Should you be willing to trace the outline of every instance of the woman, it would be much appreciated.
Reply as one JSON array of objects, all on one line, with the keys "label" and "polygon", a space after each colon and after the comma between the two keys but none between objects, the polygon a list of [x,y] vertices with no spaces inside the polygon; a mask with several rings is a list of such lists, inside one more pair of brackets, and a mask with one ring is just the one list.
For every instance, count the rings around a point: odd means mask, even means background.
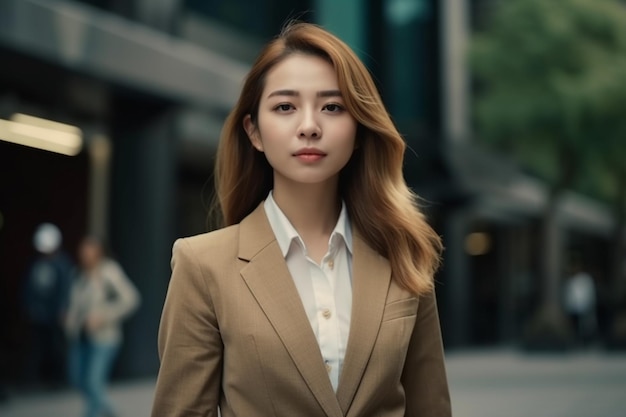
[{"label": "woman", "polygon": [[349,47],[328,32],[310,23],[289,24],[261,53],[247,77],[239,101],[227,119],[220,142],[216,164],[216,188],[225,229],[177,241],[173,247],[172,273],[159,334],[160,367],[152,417],[218,416],[218,407],[223,417],[293,416],[451,416],[439,325],[433,289],[433,276],[439,261],[441,243],[436,233],[427,225],[401,175],[405,144],[388,116],[369,73]]},{"label": "woman", "polygon": [[114,409],[106,394],[106,386],[111,369],[122,341],[121,323],[137,308],[140,299],[139,294],[118,263],[104,256],[103,247],[100,241],[93,237],[86,237],[79,245],[78,256],[80,266],[77,279],[73,284],[70,295],[70,303],[66,321],[66,331],[70,341],[69,372],[70,382],[79,389],[85,400],[86,406],[85,417],[94,417],[102,415],[115,416]]}]

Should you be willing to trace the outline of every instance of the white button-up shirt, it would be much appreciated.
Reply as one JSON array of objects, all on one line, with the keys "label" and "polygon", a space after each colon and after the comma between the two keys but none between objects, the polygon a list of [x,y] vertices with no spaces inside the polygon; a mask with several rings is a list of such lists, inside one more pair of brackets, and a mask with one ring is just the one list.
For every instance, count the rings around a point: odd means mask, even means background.
[{"label": "white button-up shirt", "polygon": [[264,203],[265,212],[286,262],[319,345],[331,383],[336,392],[346,351],[350,325],[352,298],[352,234],[346,208],[343,202],[339,218],[329,240],[329,247],[320,264],[310,258],[303,240],[273,199],[271,191]]}]

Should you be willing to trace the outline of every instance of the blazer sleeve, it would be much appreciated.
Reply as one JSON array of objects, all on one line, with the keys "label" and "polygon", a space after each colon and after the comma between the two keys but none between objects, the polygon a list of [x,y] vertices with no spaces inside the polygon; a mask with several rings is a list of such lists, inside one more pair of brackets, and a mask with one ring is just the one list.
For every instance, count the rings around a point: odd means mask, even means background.
[{"label": "blazer sleeve", "polygon": [[211,277],[205,276],[191,246],[186,239],[178,239],[173,246],[172,273],[164,306],[159,330],[158,343],[159,354],[161,363],[156,385],[152,417],[195,417],[199,416],[216,417],[220,393],[223,346],[211,296],[207,280]]},{"label": "blazer sleeve", "polygon": [[406,417],[450,417],[452,413],[444,359],[443,347],[435,295],[434,291],[420,298],[415,326],[410,341],[402,377],[403,384],[406,396]]}]

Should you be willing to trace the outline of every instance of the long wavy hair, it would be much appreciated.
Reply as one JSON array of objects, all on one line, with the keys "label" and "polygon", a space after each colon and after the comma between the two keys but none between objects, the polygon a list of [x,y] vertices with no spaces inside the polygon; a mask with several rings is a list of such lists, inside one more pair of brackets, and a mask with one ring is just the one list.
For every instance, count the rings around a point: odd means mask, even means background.
[{"label": "long wavy hair", "polygon": [[339,190],[346,204],[350,218],[359,235],[372,247],[390,261],[393,277],[400,286],[417,296],[430,292],[433,288],[433,276],[439,265],[442,248],[441,239],[429,225],[417,205],[418,198],[407,186],[402,173],[403,159],[406,146],[390,117],[368,70],[352,50],[342,41],[321,27],[308,23],[294,22],[285,26],[281,33],[263,49],[246,78],[238,102],[228,117],[223,128],[217,152],[215,171],[216,203],[219,207],[220,227],[238,223],[256,208],[273,187],[273,171],[263,154],[253,147],[244,129],[244,118],[250,114],[253,124],[257,123],[258,109],[268,71],[287,57],[296,53],[312,54],[326,59],[335,69],[340,90],[348,110],[358,123],[355,150],[350,160],[340,173]]}]

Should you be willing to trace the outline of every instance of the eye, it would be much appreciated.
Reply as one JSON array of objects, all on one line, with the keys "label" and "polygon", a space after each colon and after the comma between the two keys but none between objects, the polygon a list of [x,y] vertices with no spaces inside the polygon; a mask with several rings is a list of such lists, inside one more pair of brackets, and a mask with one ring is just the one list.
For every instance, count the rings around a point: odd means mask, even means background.
[{"label": "eye", "polygon": [[328,103],[330,104],[326,104],[323,109],[329,112],[333,113],[337,113],[343,111],[344,109],[341,105],[334,103]]},{"label": "eye", "polygon": [[288,103],[281,103],[274,107],[274,110],[280,112],[288,112],[294,109],[294,106]]}]

